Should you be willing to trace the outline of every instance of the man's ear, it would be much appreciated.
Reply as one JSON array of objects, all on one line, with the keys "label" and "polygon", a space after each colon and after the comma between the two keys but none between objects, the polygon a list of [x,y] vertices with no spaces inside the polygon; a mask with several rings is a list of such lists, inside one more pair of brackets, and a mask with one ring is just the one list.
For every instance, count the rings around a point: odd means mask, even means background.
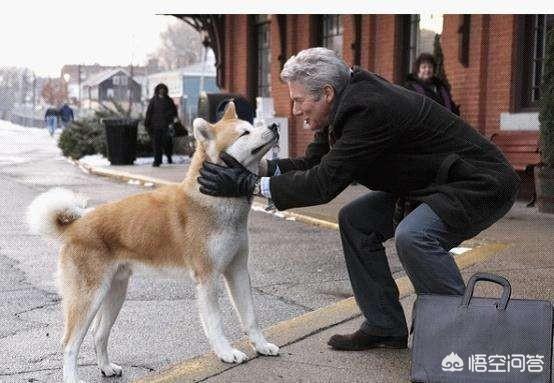
[{"label": "man's ear", "polygon": [[195,118],[193,122],[193,133],[196,140],[201,143],[209,140],[213,139],[213,126],[207,121],[202,118]]},{"label": "man's ear", "polygon": [[334,88],[330,85],[325,85],[323,88],[323,96],[326,102],[331,103],[334,101],[335,93]]}]

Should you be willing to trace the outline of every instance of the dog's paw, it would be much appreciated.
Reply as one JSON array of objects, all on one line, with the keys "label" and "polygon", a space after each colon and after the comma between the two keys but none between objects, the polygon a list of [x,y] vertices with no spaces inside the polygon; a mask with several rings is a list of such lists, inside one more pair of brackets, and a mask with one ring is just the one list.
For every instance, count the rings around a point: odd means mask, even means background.
[{"label": "dog's paw", "polygon": [[255,350],[260,354],[268,356],[275,356],[279,354],[279,347],[271,343],[266,342],[262,344],[260,344],[255,346]]},{"label": "dog's paw", "polygon": [[239,350],[232,348],[227,351],[218,353],[217,355],[223,362],[230,363],[235,363],[239,364],[244,362],[248,360],[248,359],[247,355]]},{"label": "dog's paw", "polygon": [[108,366],[100,367],[102,375],[108,377],[117,376],[121,376],[122,374],[122,367],[111,362]]}]

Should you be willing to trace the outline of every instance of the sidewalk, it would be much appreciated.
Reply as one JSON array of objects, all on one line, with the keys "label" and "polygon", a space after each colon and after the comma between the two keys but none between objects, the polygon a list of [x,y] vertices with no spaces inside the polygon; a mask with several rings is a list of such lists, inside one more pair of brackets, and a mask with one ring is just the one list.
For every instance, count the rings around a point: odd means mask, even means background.
[{"label": "sidewalk", "polygon": [[[281,347],[280,355],[276,357],[259,357],[254,354],[244,339],[236,343],[237,348],[247,352],[251,360],[243,365],[230,365],[222,363],[211,353],[188,360],[139,380],[139,382],[338,382],[409,382],[410,350],[374,350],[358,352],[343,352],[331,350],[326,343],[328,338],[335,333],[348,333],[358,328],[361,318],[353,297],[334,304],[275,325],[264,330],[268,339]],[[524,202],[518,202],[506,216],[493,226],[469,241],[472,250],[455,257],[465,280],[478,271],[497,273],[508,278],[512,286],[512,298],[520,298],[554,300],[554,215],[539,214],[535,208],[526,208]],[[92,173],[118,178],[125,181],[158,184],[181,181],[186,174],[187,163],[153,168],[149,165],[121,166],[84,166]],[[361,186],[351,186],[330,204],[293,210],[300,217],[314,218],[317,225],[321,220],[336,228],[336,219],[339,209],[343,204],[364,193],[366,189]],[[411,320],[411,308],[416,296],[406,276],[396,279],[409,324]],[[477,289],[477,295],[498,296],[500,290],[491,284],[480,284]]]}]

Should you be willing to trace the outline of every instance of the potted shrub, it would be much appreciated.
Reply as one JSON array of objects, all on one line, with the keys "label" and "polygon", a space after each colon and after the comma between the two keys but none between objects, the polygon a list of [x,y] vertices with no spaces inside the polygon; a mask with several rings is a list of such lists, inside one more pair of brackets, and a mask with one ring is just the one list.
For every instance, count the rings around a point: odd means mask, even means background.
[{"label": "potted shrub", "polygon": [[541,88],[540,107],[539,111],[540,135],[541,166],[535,167],[535,184],[537,196],[537,205],[540,212],[554,213],[554,30],[550,30],[547,36],[547,40],[545,50],[545,61],[543,77],[543,82]]}]

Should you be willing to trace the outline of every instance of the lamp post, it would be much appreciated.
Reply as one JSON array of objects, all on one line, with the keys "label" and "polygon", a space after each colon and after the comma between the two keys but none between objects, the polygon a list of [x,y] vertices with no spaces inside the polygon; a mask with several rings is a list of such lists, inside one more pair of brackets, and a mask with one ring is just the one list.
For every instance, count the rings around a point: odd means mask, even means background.
[{"label": "lamp post", "polygon": [[32,124],[34,125],[35,116],[36,110],[36,75],[34,71],[32,71],[33,80],[32,91]]},{"label": "lamp post", "polygon": [[202,42],[202,44],[204,48],[201,73],[199,85],[199,93],[204,91],[204,83],[205,69],[207,58],[208,51],[210,42],[209,35],[204,29],[202,32],[203,37]]}]

